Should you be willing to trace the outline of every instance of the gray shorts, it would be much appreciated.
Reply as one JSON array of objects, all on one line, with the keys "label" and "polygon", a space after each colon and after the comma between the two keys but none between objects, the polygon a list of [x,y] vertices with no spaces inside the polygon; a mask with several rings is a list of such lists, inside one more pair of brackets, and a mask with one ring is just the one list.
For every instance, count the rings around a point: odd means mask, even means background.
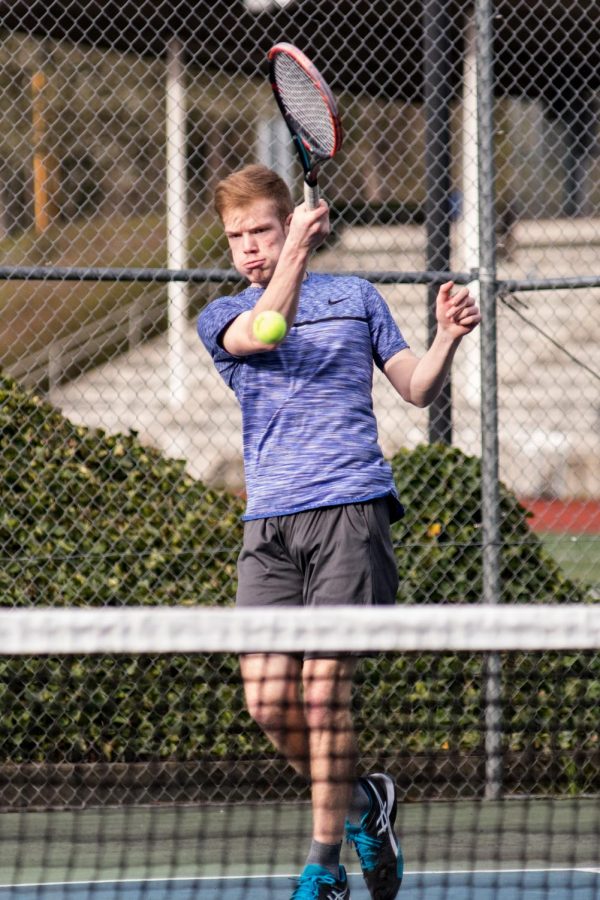
[{"label": "gray shorts", "polygon": [[394,603],[398,586],[398,573],[390,535],[390,504],[387,497],[365,502],[307,510],[296,514],[251,520],[244,523],[244,540],[238,563],[238,580],[237,603],[239,607],[268,606],[377,605]]}]

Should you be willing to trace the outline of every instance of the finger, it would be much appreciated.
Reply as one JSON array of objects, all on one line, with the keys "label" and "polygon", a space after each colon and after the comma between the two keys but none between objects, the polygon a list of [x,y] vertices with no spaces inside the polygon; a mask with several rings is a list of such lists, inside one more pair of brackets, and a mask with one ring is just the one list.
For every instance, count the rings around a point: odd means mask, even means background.
[{"label": "finger", "polygon": [[451,318],[456,319],[460,316],[463,316],[469,314],[473,311],[474,307],[468,300],[466,297],[456,303],[451,303],[446,310],[446,314]]},{"label": "finger", "polygon": [[448,281],[439,287],[438,295],[441,299],[446,300],[450,297],[450,292],[454,286],[454,281]]},{"label": "finger", "polygon": [[463,304],[469,296],[469,291],[467,287],[461,287],[456,293],[452,295],[450,299],[454,302],[455,305]]},{"label": "finger", "polygon": [[477,312],[459,316],[455,317],[455,324],[466,327],[473,327],[481,322],[481,315]]},{"label": "finger", "polygon": [[466,295],[458,294],[451,298],[452,302],[448,309],[449,314],[455,314],[460,311],[468,310],[476,308],[476,302],[472,295],[467,292]]},{"label": "finger", "polygon": [[314,216],[318,217],[322,215],[330,209],[326,201],[322,198],[320,198],[316,206],[312,207],[306,206],[306,203],[304,201],[301,205],[307,212]]},{"label": "finger", "polygon": [[327,204],[321,205],[314,208],[307,207],[305,203],[301,203],[296,208],[295,214],[298,216],[297,221],[304,227],[308,226],[309,227],[314,224],[319,224],[327,218],[328,210]]},{"label": "finger", "polygon": [[462,320],[474,316],[475,318],[478,314],[478,311],[472,307],[466,307],[455,312],[454,318]]},{"label": "finger", "polygon": [[451,306],[451,310],[454,312],[460,312],[471,311],[478,308],[470,295],[459,300]]},{"label": "finger", "polygon": [[314,208],[305,208],[306,221],[311,224],[316,223],[320,224],[327,219],[329,211],[328,206],[322,202],[320,205]]}]

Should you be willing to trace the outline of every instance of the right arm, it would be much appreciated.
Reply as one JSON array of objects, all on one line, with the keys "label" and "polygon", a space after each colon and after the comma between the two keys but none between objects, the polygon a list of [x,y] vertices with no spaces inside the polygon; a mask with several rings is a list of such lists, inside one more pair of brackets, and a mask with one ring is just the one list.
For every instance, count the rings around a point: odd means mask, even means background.
[{"label": "right arm", "polygon": [[278,311],[285,317],[288,332],[295,320],[300,292],[311,252],[322,243],[330,232],[328,208],[322,200],[316,210],[308,210],[303,203],[295,209],[290,222],[288,233],[272,277],[253,309],[242,313],[231,322],[224,332],[221,341],[223,348],[233,356],[243,356],[273,350],[278,344],[264,344],[255,338],[253,332],[254,319],[262,311]]}]

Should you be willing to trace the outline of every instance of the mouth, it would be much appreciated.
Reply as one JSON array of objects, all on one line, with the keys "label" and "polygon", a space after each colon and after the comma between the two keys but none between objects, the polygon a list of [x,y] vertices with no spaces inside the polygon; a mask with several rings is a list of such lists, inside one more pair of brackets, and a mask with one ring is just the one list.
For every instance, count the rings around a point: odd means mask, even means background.
[{"label": "mouth", "polygon": [[265,263],[264,258],[259,260],[249,261],[245,263],[245,267],[247,271],[251,271],[263,268]]}]

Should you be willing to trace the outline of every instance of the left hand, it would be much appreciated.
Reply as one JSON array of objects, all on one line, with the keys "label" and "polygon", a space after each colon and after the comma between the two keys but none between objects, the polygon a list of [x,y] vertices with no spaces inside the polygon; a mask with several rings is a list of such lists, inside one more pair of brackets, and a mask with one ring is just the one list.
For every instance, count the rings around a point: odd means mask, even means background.
[{"label": "left hand", "polygon": [[455,293],[451,293],[454,283],[450,281],[440,286],[436,301],[436,316],[439,330],[453,338],[460,338],[474,330],[481,321],[481,315],[475,299],[469,292],[468,287],[461,287]]}]

